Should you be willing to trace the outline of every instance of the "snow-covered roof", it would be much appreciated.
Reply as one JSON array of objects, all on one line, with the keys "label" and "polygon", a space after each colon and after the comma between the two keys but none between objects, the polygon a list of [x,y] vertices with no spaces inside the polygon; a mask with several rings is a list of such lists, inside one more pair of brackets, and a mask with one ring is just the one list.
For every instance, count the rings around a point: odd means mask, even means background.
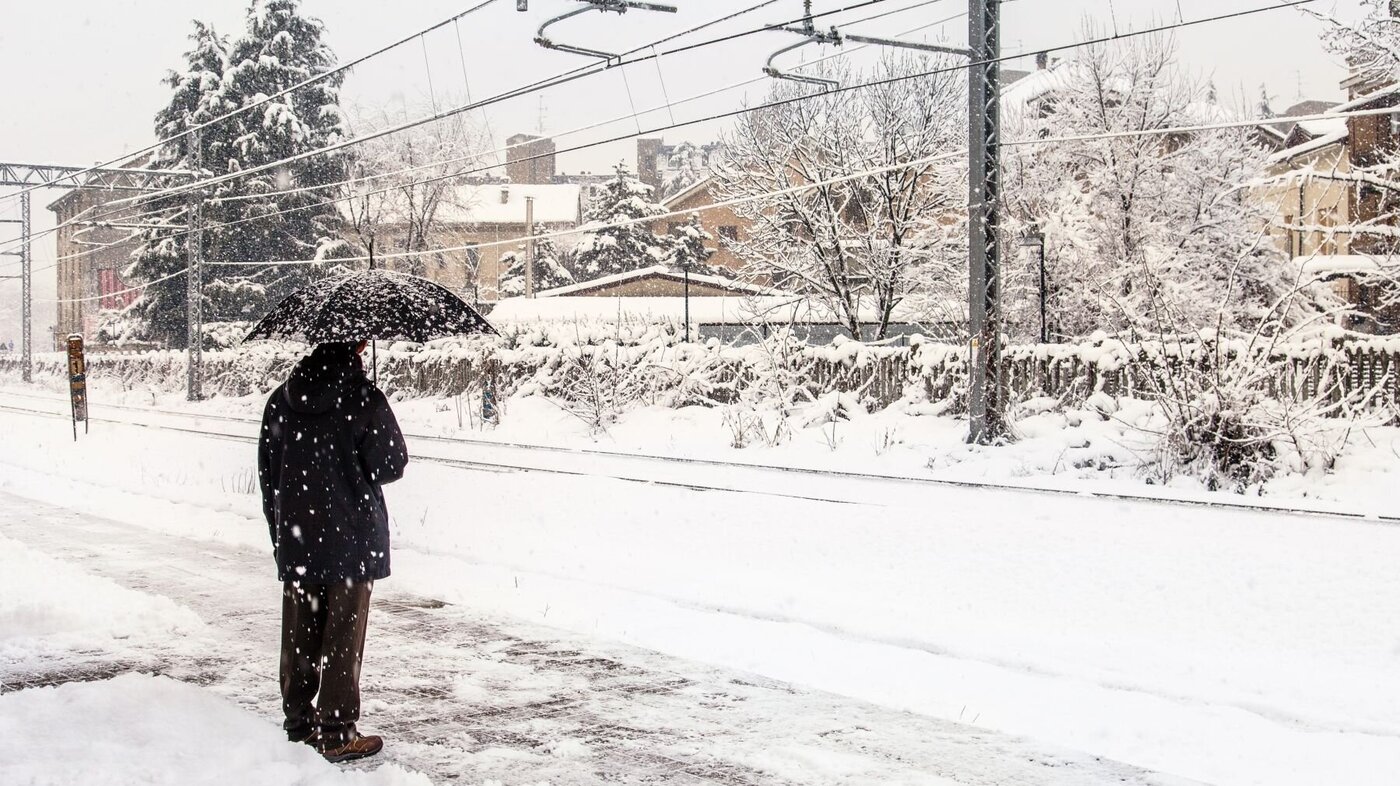
[{"label": "snow-covered roof", "polygon": [[1292,116],[1302,116],[1329,113],[1335,108],[1336,102],[1317,100],[1305,100],[1294,104],[1283,111],[1281,119],[1261,127],[1274,133],[1285,140],[1297,129],[1301,129],[1302,133],[1312,138],[1332,134],[1344,129],[1346,125],[1345,119],[1323,120],[1315,120],[1296,122],[1285,118]]},{"label": "snow-covered roof", "polygon": [[1345,112],[1360,109],[1379,99],[1400,93],[1400,82],[1393,84],[1363,95],[1350,101],[1335,106],[1331,111],[1336,112]]},{"label": "snow-covered roof", "polygon": [[709,186],[713,176],[707,175],[682,189],[667,196],[663,199],[662,204],[668,208]]},{"label": "snow-covered roof", "polygon": [[533,198],[533,219],[538,224],[578,224],[581,219],[581,186],[574,184],[525,184],[503,183],[465,185],[458,188],[439,208],[438,219],[446,223],[495,224],[524,224],[525,218],[526,197]]},{"label": "snow-covered roof", "polygon": [[[1298,122],[1297,126],[1310,135],[1316,137],[1334,134],[1346,131],[1348,122],[1343,118],[1333,118],[1331,119],[1307,120]],[[1321,114],[1332,110],[1322,110]]]},{"label": "snow-covered roof", "polygon": [[[536,293],[539,298],[568,296],[602,287],[654,278],[662,278],[680,282],[686,279],[683,273],[675,271],[665,265],[656,265],[640,269],[596,278],[574,284],[547,290]],[[715,276],[696,274],[692,273],[689,277],[691,283],[704,284],[738,293],[761,295],[781,294],[779,291],[749,283]]]},{"label": "snow-covered roof", "polygon": [[1307,142],[1288,148],[1279,151],[1270,156],[1270,162],[1275,163],[1286,162],[1308,154],[1317,152],[1328,147],[1345,142],[1348,137],[1348,131],[1344,126],[1340,131],[1322,136]]},{"label": "snow-covered roof", "polygon": [[1317,255],[1307,258],[1302,265],[1302,271],[1305,275],[1319,276],[1377,274],[1387,271],[1392,271],[1400,267],[1400,256],[1378,255],[1372,256],[1371,255]]},{"label": "snow-covered roof", "polygon": [[1022,78],[1008,84],[1001,90],[1001,99],[1003,107],[1012,108],[1022,107],[1068,85],[1069,69],[1066,63],[1059,63],[1051,67],[1034,71]]},{"label": "snow-covered roof", "polygon": [[[490,313],[491,322],[498,325],[528,322],[562,322],[585,321],[618,322],[683,322],[688,300],[682,297],[612,297],[554,296],[532,298],[512,298],[500,301]],[[825,305],[794,295],[758,295],[729,297],[693,297],[688,299],[691,322],[701,324],[828,324],[840,322]],[[874,308],[865,308],[860,315],[862,322],[877,323],[880,317]],[[909,313],[897,308],[895,322],[911,321]]]}]

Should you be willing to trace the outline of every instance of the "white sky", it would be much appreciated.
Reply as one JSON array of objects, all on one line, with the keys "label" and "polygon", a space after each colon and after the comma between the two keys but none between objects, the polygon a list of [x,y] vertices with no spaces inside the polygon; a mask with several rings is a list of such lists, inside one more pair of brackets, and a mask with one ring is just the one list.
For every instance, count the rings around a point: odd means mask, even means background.
[{"label": "white sky", "polygon": [[[180,65],[192,17],[234,37],[241,31],[246,0],[55,0],[11,1],[0,15],[0,160],[87,165],[151,143],[151,116],[169,98],[161,76]],[[462,102],[467,90],[477,99],[580,66],[589,59],[541,49],[531,41],[541,20],[578,6],[574,0],[530,0],[530,12],[518,13],[512,0],[501,0],[460,22],[461,44],[451,26],[357,68],[346,80],[342,98],[359,106],[416,116],[435,98],[439,108]],[[789,34],[770,32],[630,67],[625,78],[619,69],[495,106],[485,112],[498,143],[511,133],[536,130],[542,113],[545,132],[554,134],[648,108],[758,76],[770,51],[797,40]],[[1252,106],[1264,84],[1280,110],[1300,98],[1337,98],[1343,70],[1317,46],[1318,23],[1295,10],[1286,9],[1176,32],[1182,63],[1215,81],[1223,98]],[[1267,5],[1266,0],[1017,0],[1004,6],[1004,51],[1022,51],[1080,40],[1087,20],[1105,31],[1133,29]],[[303,9],[326,22],[328,42],[344,62],[459,12],[475,0],[421,0],[393,3],[364,0],[304,0]],[[668,0],[681,8],[677,14],[588,14],[551,28],[554,39],[618,52],[754,4],[758,0]],[[868,35],[890,35],[964,11],[965,0],[941,0],[850,29]],[[635,143],[625,142],[559,157],[561,171],[602,171],[621,158],[634,162]],[[694,41],[793,18],[801,13],[801,0],[783,1],[687,39]],[[558,140],[560,148],[671,123],[671,113],[664,109]],[[737,108],[746,91],[736,90],[674,108],[676,121]],[[10,307],[18,297],[18,283],[0,280],[0,342],[18,335]],[[920,0],[890,0],[818,22],[827,26],[917,4]],[[961,18],[918,35],[953,43],[966,42],[966,19]],[[1358,13],[1358,0],[1319,0],[1310,7],[1349,19]],[[668,141],[713,139],[719,128],[709,125],[665,133]],[[58,193],[35,194],[35,229],[53,225],[46,206]],[[51,235],[35,243],[36,268],[52,263],[54,246]],[[35,344],[42,347],[43,328],[52,321],[52,306],[39,306]],[[36,297],[53,297],[52,271],[36,277]],[[816,0],[817,11],[846,7],[860,0]],[[13,216],[18,200],[0,198],[0,219]],[[0,274],[14,272],[13,257],[0,257]],[[18,232],[14,225],[0,224],[0,239]],[[748,88],[750,100],[761,96],[764,84]]]}]

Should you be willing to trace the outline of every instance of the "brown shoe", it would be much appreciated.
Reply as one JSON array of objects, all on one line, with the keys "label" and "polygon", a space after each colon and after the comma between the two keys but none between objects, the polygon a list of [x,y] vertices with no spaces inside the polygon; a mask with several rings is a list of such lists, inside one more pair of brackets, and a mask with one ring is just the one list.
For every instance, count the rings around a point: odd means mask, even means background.
[{"label": "brown shoe", "polygon": [[324,746],[320,748],[320,752],[327,761],[335,763],[345,762],[373,756],[381,751],[383,747],[383,739],[379,736],[367,736],[356,733],[349,741],[341,745],[332,747]]}]

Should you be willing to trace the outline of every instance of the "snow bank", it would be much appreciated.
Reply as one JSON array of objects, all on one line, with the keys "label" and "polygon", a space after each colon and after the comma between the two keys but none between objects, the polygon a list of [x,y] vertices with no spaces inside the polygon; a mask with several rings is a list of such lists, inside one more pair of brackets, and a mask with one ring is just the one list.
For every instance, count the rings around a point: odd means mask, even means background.
[{"label": "snow bank", "polygon": [[145,784],[149,786],[210,786],[237,783],[265,786],[429,786],[428,778],[389,763],[367,772],[346,770],[325,761],[309,747],[287,742],[278,726],[247,713],[209,691],[162,677],[126,675],[111,680],[33,689],[0,695],[0,738],[6,741],[6,754],[0,758],[0,783],[16,786],[71,786],[75,784]]},{"label": "snow bank", "polygon": [[192,611],[163,597],[135,591],[31,549],[22,543],[0,536],[0,675],[29,673],[45,668],[55,656],[77,650],[132,650],[163,638],[200,632],[204,624]]}]

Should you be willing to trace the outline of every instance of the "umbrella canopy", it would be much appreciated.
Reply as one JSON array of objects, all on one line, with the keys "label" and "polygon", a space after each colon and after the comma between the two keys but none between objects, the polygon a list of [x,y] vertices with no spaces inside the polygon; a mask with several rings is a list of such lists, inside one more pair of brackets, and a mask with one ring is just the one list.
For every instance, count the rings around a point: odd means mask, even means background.
[{"label": "umbrella canopy", "polygon": [[245,340],[274,339],[304,340],[313,343],[340,341],[376,340],[425,342],[434,339],[468,334],[497,332],[477,311],[445,287],[423,278],[379,269],[328,277],[297,290],[280,303],[253,328]]}]

